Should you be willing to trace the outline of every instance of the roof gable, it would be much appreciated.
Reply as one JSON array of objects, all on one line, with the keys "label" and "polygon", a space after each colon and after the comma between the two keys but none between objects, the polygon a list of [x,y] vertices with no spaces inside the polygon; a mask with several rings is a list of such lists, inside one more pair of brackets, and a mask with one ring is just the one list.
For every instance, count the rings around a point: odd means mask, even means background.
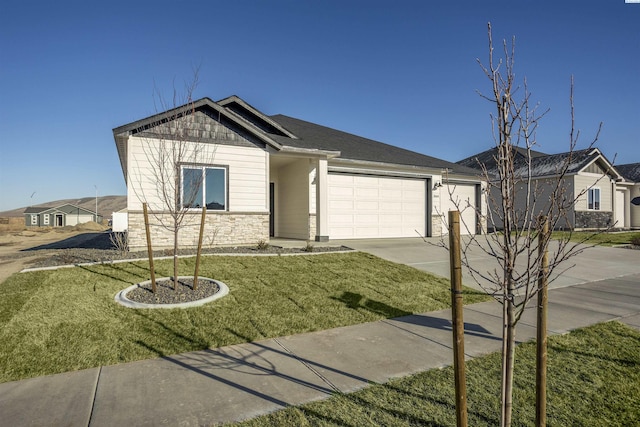
[{"label": "roof gable", "polygon": [[[281,149],[280,144],[253,124],[208,98],[201,99],[113,129],[114,136],[122,169],[126,181],[127,167],[126,146],[129,136],[134,135],[149,137],[170,137],[176,130],[171,128],[168,123],[177,120],[182,120],[187,117],[192,117],[187,124],[184,137],[191,141],[212,142],[220,143],[220,139],[225,140],[233,139],[233,135],[237,134],[246,140],[255,142],[262,146],[269,145],[277,149]],[[215,127],[216,131],[212,133],[211,129]]]},{"label": "roof gable", "polygon": [[[531,158],[530,169],[532,177],[542,177],[558,175],[566,165],[566,174],[576,174],[584,171],[593,164],[604,173],[616,178],[620,178],[620,176],[610,163],[597,148],[587,148],[589,149],[578,150],[550,155],[531,150]],[[481,170],[483,164],[490,176],[497,176],[498,147],[491,149],[459,161],[459,164]],[[526,177],[529,173],[529,162],[526,149],[519,147],[514,147],[514,158],[515,176]]]},{"label": "roof gable", "polygon": [[187,138],[191,140],[197,140],[216,139],[211,135],[210,130],[199,126],[203,121],[202,117],[209,117],[209,123],[218,123],[226,128],[238,133],[248,133],[259,138],[264,142],[277,147],[277,143],[271,139],[252,124],[214,102],[209,98],[204,98],[154,115],[113,129],[114,136],[122,135],[151,134],[158,133],[163,136],[168,130],[167,122],[183,119],[190,116],[194,116],[194,120],[190,120]]},{"label": "roof gable", "polygon": [[56,212],[61,212],[67,214],[80,214],[80,213],[84,214],[91,215],[95,214],[95,212],[85,208],[83,208],[69,203],[58,206],[47,209],[47,211]]}]

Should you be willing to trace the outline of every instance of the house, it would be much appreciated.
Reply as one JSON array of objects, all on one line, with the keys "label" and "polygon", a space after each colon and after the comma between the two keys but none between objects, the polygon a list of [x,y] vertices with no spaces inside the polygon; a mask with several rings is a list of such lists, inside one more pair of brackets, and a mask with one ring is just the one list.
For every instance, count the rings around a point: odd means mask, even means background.
[{"label": "house", "polygon": [[102,222],[102,216],[98,215],[94,212],[87,209],[70,204],[66,204],[56,207],[29,207],[24,210],[25,220],[26,227],[55,227],[72,226],[92,221],[98,222]]},{"label": "house", "polygon": [[634,163],[630,164],[617,165],[616,169],[623,177],[627,183],[629,192],[628,197],[623,200],[625,208],[629,210],[628,218],[629,220],[627,227],[634,229],[640,228],[640,163]]},{"label": "house", "polygon": [[[143,201],[153,214],[152,239],[156,246],[170,246],[170,232],[159,224],[168,222],[167,197],[159,188],[177,181],[180,206],[187,208],[186,225],[180,231],[180,246],[188,246],[197,244],[198,227],[202,203],[208,207],[205,223],[205,244],[232,245],[268,241],[270,237],[323,241],[331,239],[436,236],[443,232],[443,215],[452,207],[444,188],[452,188],[456,199],[470,206],[469,232],[475,233],[483,230],[482,218],[476,219],[475,210],[481,211],[482,183],[476,171],[456,164],[284,115],[266,115],[235,95],[215,102],[207,98],[112,129],[126,183],[129,243],[132,249],[144,247],[146,240],[143,221]],[[166,157],[158,148],[185,144],[190,157],[169,167],[158,159]],[[196,202],[185,201],[189,193],[196,196]],[[200,179],[202,188],[196,188],[194,179]],[[175,196],[168,204],[175,204]]]},{"label": "house", "polygon": [[[516,197],[516,210],[524,211],[526,204],[526,180],[530,170],[531,175],[532,191],[536,193],[536,212],[530,212],[534,217],[550,208],[551,192],[558,182],[562,170],[566,166],[562,187],[565,201],[577,200],[568,209],[563,220],[558,223],[558,228],[585,229],[600,229],[609,227],[620,228],[628,227],[628,212],[626,208],[629,197],[629,189],[620,174],[597,148],[592,148],[570,152],[549,155],[544,153],[519,147],[513,147],[515,174],[519,191]],[[497,177],[497,155],[498,151],[497,147],[456,162],[461,165],[482,170],[482,164],[490,177]],[[492,200],[500,201],[499,191],[493,187],[490,191]],[[501,228],[502,223],[497,219],[499,215],[494,215],[495,228]]]}]

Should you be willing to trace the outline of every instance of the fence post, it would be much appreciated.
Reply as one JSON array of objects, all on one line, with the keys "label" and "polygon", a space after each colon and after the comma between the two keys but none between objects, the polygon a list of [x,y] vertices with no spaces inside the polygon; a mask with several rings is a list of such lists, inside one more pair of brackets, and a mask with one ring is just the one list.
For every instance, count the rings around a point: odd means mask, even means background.
[{"label": "fence post", "polygon": [[453,343],[455,386],[456,408],[456,419],[458,427],[467,427],[467,407],[464,350],[464,331],[463,308],[461,262],[460,225],[460,215],[459,211],[449,211],[448,215],[449,223],[449,243],[452,309]]}]

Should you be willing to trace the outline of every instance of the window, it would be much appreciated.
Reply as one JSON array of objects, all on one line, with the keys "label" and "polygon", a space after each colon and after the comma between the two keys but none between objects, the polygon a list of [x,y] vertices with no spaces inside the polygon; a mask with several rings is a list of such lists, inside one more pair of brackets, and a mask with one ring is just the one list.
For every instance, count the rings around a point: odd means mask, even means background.
[{"label": "window", "polygon": [[37,215],[35,214],[31,214],[31,225],[36,225],[38,224]]},{"label": "window", "polygon": [[49,215],[47,214],[46,213],[43,217],[43,224],[45,225],[49,225]]},{"label": "window", "polygon": [[600,210],[600,189],[598,188],[589,188],[588,191],[588,209],[591,210]]},{"label": "window", "polygon": [[182,206],[188,208],[201,208],[205,203],[208,210],[227,210],[227,185],[226,183],[227,169],[222,167],[188,166],[184,166],[181,171],[182,173]]}]

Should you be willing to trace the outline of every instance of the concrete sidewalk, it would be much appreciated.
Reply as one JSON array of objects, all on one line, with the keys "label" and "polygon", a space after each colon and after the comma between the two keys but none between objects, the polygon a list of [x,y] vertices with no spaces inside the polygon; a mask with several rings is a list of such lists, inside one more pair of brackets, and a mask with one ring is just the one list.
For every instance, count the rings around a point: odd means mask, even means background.
[{"label": "concrete sidewalk", "polygon": [[[169,357],[91,369],[0,384],[0,426],[52,426],[177,425],[188,426],[230,422],[249,418],[289,406],[326,398],[336,391],[349,392],[365,387],[371,382],[379,382],[450,364],[452,359],[450,309],[347,327],[177,355]],[[548,325],[550,334],[557,334],[600,322],[618,319],[640,330],[640,273],[551,290]],[[500,320],[501,306],[494,302],[465,306],[465,351],[469,358],[500,350]],[[527,310],[518,327],[517,335],[520,342],[535,338],[535,308]]]}]

